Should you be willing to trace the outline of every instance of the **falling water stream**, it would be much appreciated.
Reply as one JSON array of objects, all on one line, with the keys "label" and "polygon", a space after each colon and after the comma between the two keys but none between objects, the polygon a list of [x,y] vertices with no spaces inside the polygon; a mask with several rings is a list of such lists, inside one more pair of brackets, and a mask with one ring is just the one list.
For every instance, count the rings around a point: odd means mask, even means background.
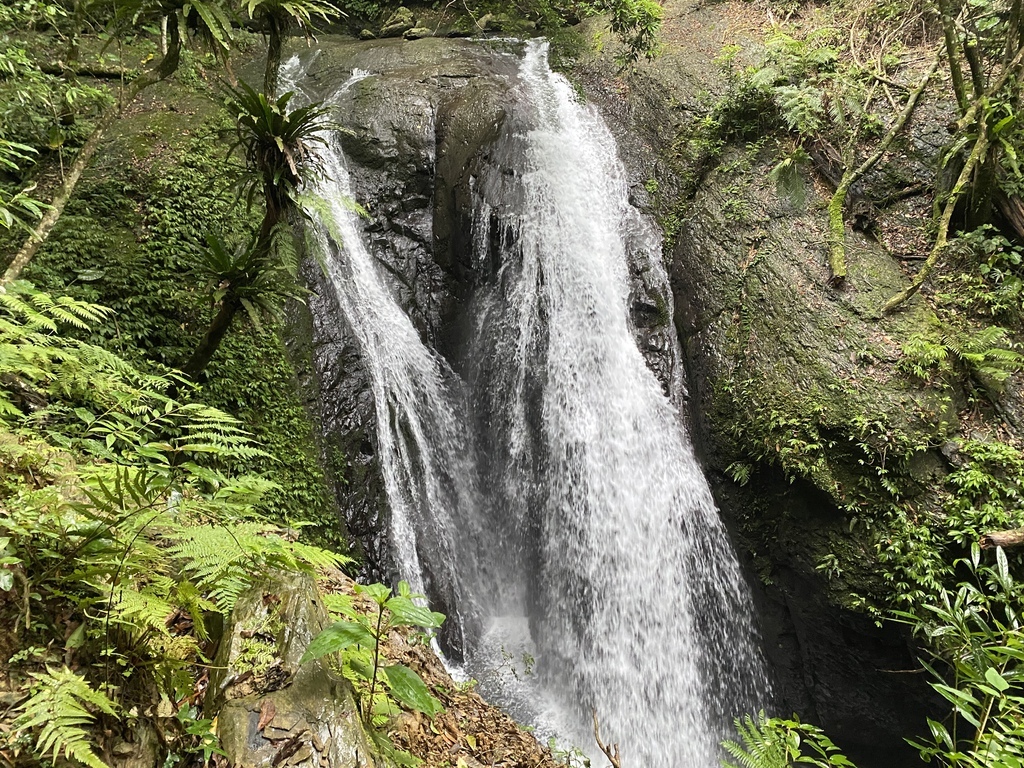
[{"label": "falling water stream", "polygon": [[545,42],[527,43],[515,88],[528,113],[502,141],[503,166],[483,170],[474,185],[474,258],[482,262],[499,255],[498,267],[467,307],[474,323],[460,375],[423,342],[368,249],[360,220],[350,207],[351,190],[341,149],[332,144],[318,205],[310,206],[331,284],[368,367],[378,419],[378,453],[391,511],[391,539],[402,578],[448,608],[456,635],[448,640],[465,653],[464,673],[479,678],[484,692],[546,734],[590,748],[590,711],[598,713],[604,735],[620,744],[624,765],[633,768],[710,768],[717,765],[723,723],[763,701],[768,689],[759,659],[746,587],[680,414],[641,354],[629,317],[630,259],[663,276],[659,236],[630,203],[613,138],[595,110],[579,103],[566,80],[549,69]]}]

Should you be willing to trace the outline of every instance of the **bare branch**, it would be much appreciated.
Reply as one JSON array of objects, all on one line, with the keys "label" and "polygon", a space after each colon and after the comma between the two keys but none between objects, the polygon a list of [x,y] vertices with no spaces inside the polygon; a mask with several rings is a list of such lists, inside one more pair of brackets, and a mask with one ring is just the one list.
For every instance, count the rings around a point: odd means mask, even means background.
[{"label": "bare branch", "polygon": [[617,743],[606,745],[601,738],[596,710],[592,710],[592,715],[595,739],[599,747],[611,763],[612,768],[622,768],[619,748]]}]

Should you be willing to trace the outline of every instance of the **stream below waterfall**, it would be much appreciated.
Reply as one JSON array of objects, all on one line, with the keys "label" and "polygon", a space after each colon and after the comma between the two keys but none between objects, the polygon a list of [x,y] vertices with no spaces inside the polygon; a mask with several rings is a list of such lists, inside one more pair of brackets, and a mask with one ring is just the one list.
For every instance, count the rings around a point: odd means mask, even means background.
[{"label": "stream below waterfall", "polygon": [[[375,256],[356,211],[345,156],[336,141],[326,151],[326,174],[309,209],[327,278],[367,368],[377,420],[377,451],[390,511],[390,539],[399,576],[449,610],[442,641],[457,672],[477,679],[484,696],[563,745],[576,744],[593,755],[591,712],[597,713],[605,740],[619,742],[624,767],[639,768],[711,768],[718,765],[719,743],[733,717],[764,705],[769,697],[747,587],[688,437],[682,412],[683,381],[659,382],[638,344],[629,309],[631,269],[665,284],[659,232],[632,205],[613,137],[594,108],[581,104],[567,81],[548,67],[546,42],[530,41],[519,55],[515,113],[472,186],[472,261],[494,265],[464,307],[470,331],[450,361],[429,347],[394,295],[393,280]],[[297,57],[281,75],[293,88],[302,86]],[[355,72],[339,93],[372,73]]]}]

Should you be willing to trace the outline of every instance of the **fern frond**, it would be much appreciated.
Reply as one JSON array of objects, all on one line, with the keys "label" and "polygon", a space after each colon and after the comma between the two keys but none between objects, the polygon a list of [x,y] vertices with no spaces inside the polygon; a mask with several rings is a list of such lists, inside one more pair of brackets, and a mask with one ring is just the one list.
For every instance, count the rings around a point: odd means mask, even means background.
[{"label": "fern frond", "polygon": [[745,715],[742,719],[737,718],[734,722],[742,743],[730,740],[723,742],[723,747],[739,764],[723,761],[724,768],[789,768],[788,751],[785,744],[785,734],[778,729],[773,727],[763,711],[758,714],[756,722],[750,715]]},{"label": "fern frond", "polygon": [[31,697],[19,707],[21,713],[15,722],[16,729],[27,731],[36,730],[36,749],[40,756],[50,755],[55,758],[62,754],[68,759],[91,768],[109,768],[94,752],[91,735],[87,729],[95,723],[95,716],[89,707],[109,715],[116,715],[115,706],[105,694],[92,688],[84,678],[65,668],[56,671],[48,669],[46,673],[33,673],[36,683]]}]

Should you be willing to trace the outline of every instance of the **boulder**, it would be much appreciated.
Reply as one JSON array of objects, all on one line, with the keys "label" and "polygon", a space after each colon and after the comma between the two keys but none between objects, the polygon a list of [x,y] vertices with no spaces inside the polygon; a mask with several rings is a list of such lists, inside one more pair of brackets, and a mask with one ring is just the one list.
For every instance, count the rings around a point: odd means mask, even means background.
[{"label": "boulder", "polygon": [[331,667],[326,657],[300,665],[299,661],[310,641],[330,622],[313,578],[302,573],[270,574],[264,583],[239,597],[217,654],[206,705],[217,709],[217,731],[230,763],[238,768],[266,768],[284,766],[310,768],[377,768],[383,764],[375,753],[356,708],[351,684]]}]

